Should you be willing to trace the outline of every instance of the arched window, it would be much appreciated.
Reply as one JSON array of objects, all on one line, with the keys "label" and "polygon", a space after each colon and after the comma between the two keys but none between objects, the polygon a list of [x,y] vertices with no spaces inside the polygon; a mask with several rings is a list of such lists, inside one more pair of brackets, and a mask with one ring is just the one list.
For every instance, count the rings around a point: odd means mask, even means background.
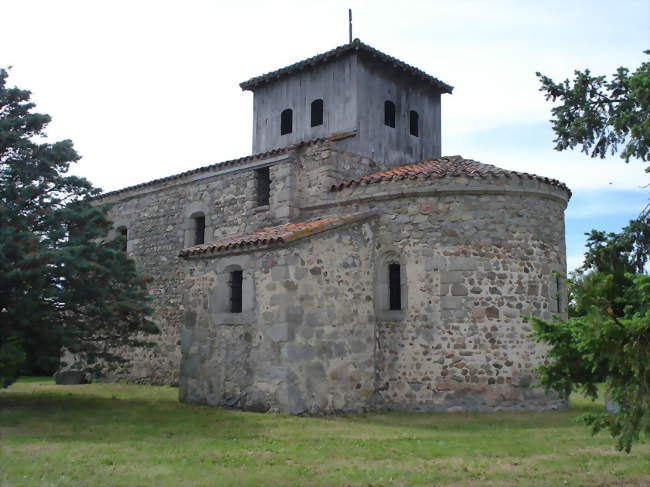
[{"label": "arched window", "polygon": [[243,270],[234,270],[230,272],[230,279],[229,283],[230,291],[230,313],[241,313],[243,308]]},{"label": "arched window", "polygon": [[200,214],[193,217],[194,225],[194,245],[197,245],[205,243],[205,236],[206,220],[204,214]]},{"label": "arched window", "polygon": [[284,109],[281,114],[281,135],[291,134],[292,130],[292,109]]},{"label": "arched window", "polygon": [[407,275],[407,270],[404,259],[401,257],[398,249],[392,249],[384,252],[378,257],[375,268],[375,311],[378,319],[384,321],[399,321],[404,319],[408,301]]},{"label": "arched window", "polygon": [[270,167],[265,167],[255,170],[256,182],[256,198],[258,206],[262,206],[269,205],[270,199],[270,185],[271,181],[270,176]]},{"label": "arched window", "polygon": [[127,251],[128,235],[128,231],[126,227],[121,227],[117,229],[117,233],[120,237],[122,241],[122,250],[125,254]]},{"label": "arched window", "polygon": [[183,245],[185,248],[206,243],[209,239],[214,230],[214,223],[213,218],[209,214],[208,204],[205,201],[198,200],[188,202],[183,211],[183,218],[181,226],[183,232],[182,236]]},{"label": "arched window", "polygon": [[389,310],[402,310],[401,295],[401,267],[399,263],[392,262],[388,266],[388,283],[389,305]]},{"label": "arched window", "polygon": [[419,135],[419,116],[417,112],[412,110],[410,112],[410,134],[416,137],[420,136]]},{"label": "arched window", "polygon": [[385,125],[394,128],[395,126],[395,112],[396,114],[395,104],[391,101],[386,100],[384,106],[384,112],[385,116],[384,121]]},{"label": "arched window", "polygon": [[319,126],[323,124],[323,99],[315,99],[311,104],[311,127]]}]

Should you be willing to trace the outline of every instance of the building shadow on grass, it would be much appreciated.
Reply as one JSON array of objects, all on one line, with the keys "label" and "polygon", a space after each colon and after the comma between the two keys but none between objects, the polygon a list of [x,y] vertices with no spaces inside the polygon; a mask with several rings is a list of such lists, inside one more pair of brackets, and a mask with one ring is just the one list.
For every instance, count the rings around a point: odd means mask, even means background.
[{"label": "building shadow on grass", "polygon": [[[582,398],[566,411],[524,412],[448,413],[388,411],[296,418],[281,415],[250,413],[213,407],[180,403],[167,391],[163,397],[129,398],[130,391],[111,396],[110,390],[97,391],[90,386],[74,386],[68,389],[58,386],[42,390],[29,390],[18,392],[5,391],[0,394],[0,427],[30,431],[68,441],[116,442],[141,438],[171,438],[223,440],[233,439],[242,440],[258,438],[275,421],[282,424],[292,420],[307,428],[311,421],[318,421],[321,428],[323,424],[404,429],[447,432],[483,432],[511,430],[575,428],[574,418],[583,413],[602,411],[602,401],[590,402]],[[137,386],[124,385],[128,388]]]},{"label": "building shadow on grass", "polygon": [[205,406],[183,404],[176,401],[148,399],[128,399],[116,397],[84,397],[76,394],[18,393],[0,393],[0,427],[8,434],[36,434],[42,438],[54,438],[58,441],[68,441],[117,442],[150,437],[218,440],[254,438],[260,434],[260,425],[264,415],[249,414]]}]

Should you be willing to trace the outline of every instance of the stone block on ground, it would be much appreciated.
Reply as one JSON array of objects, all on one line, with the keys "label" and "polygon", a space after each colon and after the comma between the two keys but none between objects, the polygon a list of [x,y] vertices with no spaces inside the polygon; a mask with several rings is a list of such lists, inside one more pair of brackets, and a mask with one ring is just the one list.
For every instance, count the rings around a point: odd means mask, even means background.
[{"label": "stone block on ground", "polygon": [[86,373],[82,371],[59,371],[54,374],[55,383],[58,385],[74,385],[85,384],[89,383],[89,381]]}]

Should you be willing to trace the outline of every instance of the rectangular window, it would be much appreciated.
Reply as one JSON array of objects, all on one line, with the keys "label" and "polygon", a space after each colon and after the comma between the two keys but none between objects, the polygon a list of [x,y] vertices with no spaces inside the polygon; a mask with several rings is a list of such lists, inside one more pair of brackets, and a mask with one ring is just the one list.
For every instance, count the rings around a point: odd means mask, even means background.
[{"label": "rectangular window", "polygon": [[311,104],[311,127],[319,126],[323,124],[323,99],[316,99]]},{"label": "rectangular window", "polygon": [[195,238],[194,244],[196,245],[205,243],[205,216],[201,215],[194,218],[195,224]]},{"label": "rectangular window", "polygon": [[419,135],[419,116],[417,112],[415,111],[410,111],[410,134],[416,137],[420,136]]},{"label": "rectangular window", "polygon": [[292,109],[286,109],[281,112],[281,135],[291,134],[292,130]]},{"label": "rectangular window", "polygon": [[385,117],[384,124],[390,127],[395,128],[395,119],[396,109],[395,104],[391,101],[387,100],[384,105],[385,111],[384,109]]},{"label": "rectangular window", "polygon": [[388,265],[389,277],[389,310],[402,310],[401,299],[401,273],[400,264],[392,263]]},{"label": "rectangular window", "polygon": [[562,282],[560,276],[556,276],[556,308],[558,313],[562,313],[562,296],[561,298]]},{"label": "rectangular window", "polygon": [[122,239],[122,250],[125,254],[127,252],[128,232],[126,228],[122,228],[118,230],[118,231]]},{"label": "rectangular window", "polygon": [[257,205],[262,206],[269,205],[270,199],[270,167],[264,167],[255,171],[256,175],[257,187]]},{"label": "rectangular window", "polygon": [[230,278],[230,312],[233,313],[242,313],[243,291],[243,271],[241,270],[231,271]]}]

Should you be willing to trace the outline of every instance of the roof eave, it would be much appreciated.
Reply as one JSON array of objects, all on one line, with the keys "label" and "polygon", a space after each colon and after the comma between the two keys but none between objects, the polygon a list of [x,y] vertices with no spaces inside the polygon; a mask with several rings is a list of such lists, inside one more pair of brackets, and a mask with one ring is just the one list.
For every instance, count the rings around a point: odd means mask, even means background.
[{"label": "roof eave", "polygon": [[359,39],[355,39],[352,43],[346,44],[335,48],[331,50],[292,64],[274,71],[258,76],[252,78],[239,84],[240,88],[245,91],[254,91],[257,87],[268,84],[314,65],[324,63],[344,55],[352,51],[359,51],[364,52],[372,56],[385,63],[392,65],[395,69],[403,71],[438,89],[442,93],[452,94],[453,86],[449,85],[417,68],[384,53],[366,44],[362,43]]},{"label": "roof eave", "polygon": [[292,235],[281,236],[264,239],[251,240],[231,243],[230,242],[222,243],[218,241],[207,244],[203,244],[183,249],[179,252],[178,257],[185,259],[189,259],[212,258],[227,255],[252,252],[265,250],[282,244],[286,245],[336,229],[346,226],[356,224],[378,216],[378,212],[373,211],[339,217],[336,221],[321,225],[317,228],[298,230]]}]

